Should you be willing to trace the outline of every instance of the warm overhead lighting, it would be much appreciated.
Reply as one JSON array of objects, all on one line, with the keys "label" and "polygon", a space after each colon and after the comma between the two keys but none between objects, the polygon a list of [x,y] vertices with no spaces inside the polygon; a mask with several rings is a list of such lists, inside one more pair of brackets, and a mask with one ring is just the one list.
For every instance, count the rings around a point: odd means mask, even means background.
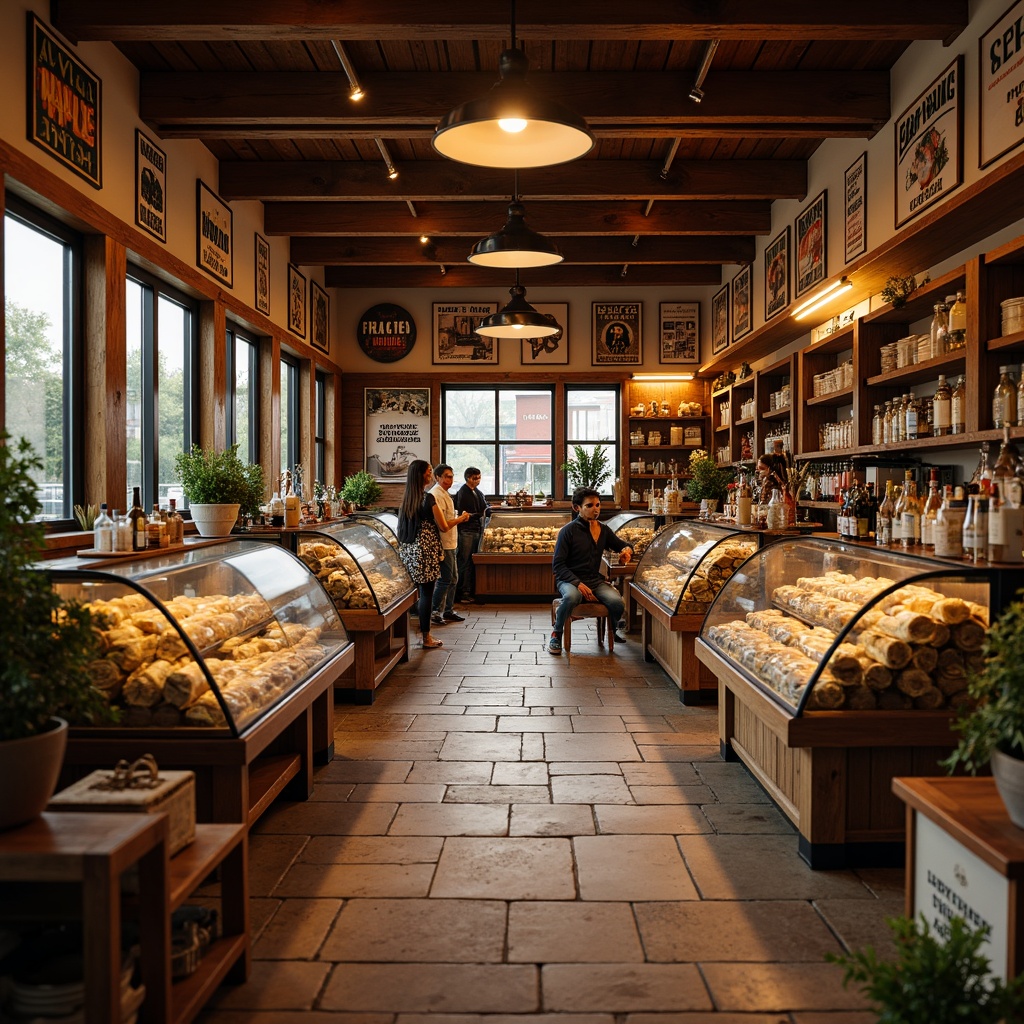
[{"label": "warm overhead lighting", "polygon": [[639,382],[665,382],[692,381],[695,377],[694,373],[690,372],[683,372],[679,373],[635,373],[631,374],[631,380]]},{"label": "warm overhead lighting", "polygon": [[709,70],[715,53],[719,44],[719,40],[711,39],[707,43],[700,67],[693,86],[688,95],[690,100],[696,104],[700,104],[704,97],[702,86]]},{"label": "warm overhead lighting", "polygon": [[831,301],[843,292],[852,289],[853,282],[844,276],[833,282],[817,292],[793,311],[792,315],[796,320],[804,319],[827,302]]},{"label": "warm overhead lighting", "polygon": [[332,39],[331,44],[343,68],[349,83],[349,99],[355,101],[359,101],[364,97],[365,93],[359,82],[354,68],[341,43]]},{"label": "warm overhead lighting", "polygon": [[480,240],[474,245],[468,258],[469,262],[482,266],[502,268],[515,268],[551,266],[565,259],[555,244],[526,225],[524,208],[518,197],[518,175],[516,175],[516,191],[507,210],[507,220],[500,230]]},{"label": "warm overhead lighting", "polygon": [[541,338],[554,335],[563,330],[553,315],[540,313],[525,298],[526,288],[520,284],[517,269],[516,284],[509,290],[511,299],[501,310],[485,318],[474,331],[481,336],[495,338]]},{"label": "warm overhead lighting", "polygon": [[387,176],[390,180],[395,180],[398,176],[398,171],[394,163],[383,139],[376,137],[375,141],[382,158],[386,166]]},{"label": "warm overhead lighting", "polygon": [[499,80],[485,96],[462,104],[447,114],[438,125],[432,140],[433,147],[444,157],[470,165],[500,168],[524,168],[552,166],[582,157],[593,148],[595,140],[585,120],[556,102],[537,95],[526,79],[528,62],[524,52],[516,46],[515,21],[515,3],[511,2],[511,47],[502,52],[499,59]]},{"label": "warm overhead lighting", "polygon": [[430,240],[429,236],[425,235],[421,235],[419,238],[420,244],[424,245],[428,244]]}]

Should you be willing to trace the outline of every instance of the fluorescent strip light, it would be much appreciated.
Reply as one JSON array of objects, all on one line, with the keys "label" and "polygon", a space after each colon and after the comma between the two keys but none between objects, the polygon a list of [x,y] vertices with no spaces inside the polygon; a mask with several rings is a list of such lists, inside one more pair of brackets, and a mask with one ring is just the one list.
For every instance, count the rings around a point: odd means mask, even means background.
[{"label": "fluorescent strip light", "polygon": [[812,312],[833,299],[843,292],[853,288],[853,283],[847,277],[843,277],[820,290],[793,311],[792,316],[796,319],[803,319]]},{"label": "fluorescent strip light", "polygon": [[695,376],[693,372],[684,372],[676,374],[658,373],[632,373],[631,379],[638,382],[666,382],[689,381],[693,380]]}]

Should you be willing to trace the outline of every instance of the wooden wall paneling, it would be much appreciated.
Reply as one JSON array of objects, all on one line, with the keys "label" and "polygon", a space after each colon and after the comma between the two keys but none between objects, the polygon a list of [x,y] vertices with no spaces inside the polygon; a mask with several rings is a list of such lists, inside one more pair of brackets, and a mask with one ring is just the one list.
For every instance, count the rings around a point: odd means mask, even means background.
[{"label": "wooden wall paneling", "polygon": [[200,303],[199,320],[199,444],[203,447],[221,451],[226,447],[227,429],[226,395],[227,391],[226,334],[226,309],[221,301],[206,301]]},{"label": "wooden wall paneling", "polygon": [[268,497],[277,490],[281,471],[281,459],[280,358],[281,352],[280,339],[275,336],[262,338],[259,349],[259,458],[264,471],[268,487]]},{"label": "wooden wall paneling", "polygon": [[84,398],[85,502],[94,504],[106,501],[113,507],[121,507],[127,492],[126,359],[126,289],[127,253],[124,246],[107,235],[91,235],[85,238],[83,268]]}]

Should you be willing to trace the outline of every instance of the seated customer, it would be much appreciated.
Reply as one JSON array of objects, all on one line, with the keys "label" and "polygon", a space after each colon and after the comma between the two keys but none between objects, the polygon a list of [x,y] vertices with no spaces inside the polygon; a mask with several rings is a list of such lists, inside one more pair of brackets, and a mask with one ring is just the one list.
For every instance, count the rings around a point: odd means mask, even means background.
[{"label": "seated customer", "polygon": [[[584,601],[601,603],[607,607],[609,624],[615,630],[624,613],[624,602],[617,590],[600,575],[601,559],[606,548],[621,553],[621,564],[629,564],[633,550],[599,519],[601,504],[598,492],[590,488],[577,488],[571,502],[579,515],[559,531],[553,557],[553,572],[562,600],[556,613],[555,624],[547,645],[548,653],[561,655],[564,624],[574,609]],[[615,632],[616,641],[625,642],[625,637]]]}]

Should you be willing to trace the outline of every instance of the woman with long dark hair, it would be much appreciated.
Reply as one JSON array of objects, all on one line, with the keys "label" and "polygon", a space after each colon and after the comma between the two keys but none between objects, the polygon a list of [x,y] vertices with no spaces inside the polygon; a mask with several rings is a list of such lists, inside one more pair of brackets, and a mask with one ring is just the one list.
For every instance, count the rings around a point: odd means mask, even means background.
[{"label": "woman with long dark hair", "polygon": [[421,636],[421,646],[427,650],[443,647],[442,641],[433,637],[430,632],[431,605],[434,585],[439,576],[443,556],[436,518],[438,511],[434,496],[425,490],[433,481],[432,465],[423,460],[414,460],[409,466],[405,491],[399,508],[398,519],[399,554],[418,590],[418,613]]}]

